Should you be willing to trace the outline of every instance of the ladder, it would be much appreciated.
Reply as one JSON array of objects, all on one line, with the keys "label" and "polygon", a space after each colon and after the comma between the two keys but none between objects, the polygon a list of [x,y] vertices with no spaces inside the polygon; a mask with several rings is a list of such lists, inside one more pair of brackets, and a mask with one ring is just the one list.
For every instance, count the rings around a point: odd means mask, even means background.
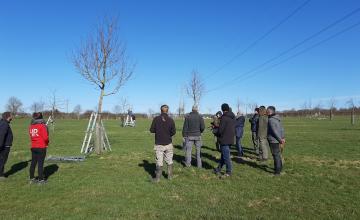
[{"label": "ladder", "polygon": [[[94,131],[95,133],[96,122],[98,117],[98,113],[96,112],[92,112],[89,121],[85,135],[81,149],[81,151],[80,153],[84,154],[88,154],[92,152],[94,150],[93,146],[90,145],[92,138]],[[108,150],[111,151],[111,147],[110,144],[104,125],[102,120],[100,120],[101,130],[102,136],[103,134],[102,141],[102,146],[104,150]]]}]

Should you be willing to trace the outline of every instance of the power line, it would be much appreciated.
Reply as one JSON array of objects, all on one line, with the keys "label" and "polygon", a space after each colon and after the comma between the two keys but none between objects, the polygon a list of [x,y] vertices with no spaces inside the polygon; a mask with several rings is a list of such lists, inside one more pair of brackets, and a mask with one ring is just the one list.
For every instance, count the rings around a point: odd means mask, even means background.
[{"label": "power line", "polygon": [[243,50],[239,53],[234,56],[228,61],[226,62],[208,76],[207,79],[211,78],[213,76],[217,73],[224,69],[226,66],[232,63],[237,59],[245,54],[258,44],[259,42],[263,40],[267,37],[277,29],[291,18],[297,13],[305,7],[311,0],[306,0],[299,6],[284,18],[278,23],[272,27],[266,32],[254,41],[251,43]]},{"label": "power line", "polygon": [[217,87],[213,89],[208,90],[207,92],[210,92],[215,91],[227,85],[232,84],[236,81],[243,78],[248,76],[262,68],[267,65],[289,53],[294,50],[303,45],[309,41],[315,38],[323,33],[328,30],[345,20],[357,13],[360,12],[360,8],[357,8],[339,19],[336,20],[318,31],[291,47],[281,52],[281,53],[274,57],[270,59],[250,70],[232,79],[232,80],[222,84],[222,85]]}]

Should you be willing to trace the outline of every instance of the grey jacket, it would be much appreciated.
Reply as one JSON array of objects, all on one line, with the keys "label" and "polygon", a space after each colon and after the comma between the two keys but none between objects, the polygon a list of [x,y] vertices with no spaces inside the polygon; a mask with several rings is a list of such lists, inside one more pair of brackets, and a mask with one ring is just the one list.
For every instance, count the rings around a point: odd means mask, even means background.
[{"label": "grey jacket", "polygon": [[283,139],[285,138],[284,129],[281,122],[280,116],[275,114],[276,115],[269,116],[268,123],[268,134],[267,136],[269,143],[280,143],[282,138]]},{"label": "grey jacket", "polygon": [[202,117],[199,113],[195,112],[190,112],[185,118],[184,124],[183,125],[183,129],[182,133],[183,137],[194,137],[201,136],[201,134],[205,129],[204,119]]}]

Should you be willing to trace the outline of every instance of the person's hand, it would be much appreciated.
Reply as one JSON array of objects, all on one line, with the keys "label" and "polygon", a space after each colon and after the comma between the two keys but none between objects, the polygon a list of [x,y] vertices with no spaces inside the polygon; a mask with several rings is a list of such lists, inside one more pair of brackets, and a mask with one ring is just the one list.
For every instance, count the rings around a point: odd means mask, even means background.
[{"label": "person's hand", "polygon": [[281,144],[285,144],[286,142],[286,140],[285,139],[281,139]]}]

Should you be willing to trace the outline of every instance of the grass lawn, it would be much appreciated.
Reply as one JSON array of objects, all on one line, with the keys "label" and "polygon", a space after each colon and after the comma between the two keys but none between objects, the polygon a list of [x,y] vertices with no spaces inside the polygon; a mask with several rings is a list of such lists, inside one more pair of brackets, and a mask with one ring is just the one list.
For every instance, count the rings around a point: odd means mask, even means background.
[{"label": "grass lawn", "polygon": [[[30,156],[28,130],[29,119],[15,119],[12,124],[15,139],[6,168],[9,175],[8,179],[0,183],[0,219],[183,219],[360,219],[360,123],[354,126],[350,126],[350,119],[338,117],[333,121],[324,120],[289,118],[284,119],[287,142],[284,156],[286,161],[284,168],[286,174],[279,177],[272,177],[272,160],[268,161],[268,166],[261,166],[254,160],[250,159],[253,155],[251,149],[246,152],[246,163],[238,163],[237,158],[233,157],[234,174],[230,179],[221,180],[212,173],[212,168],[216,166],[220,154],[214,150],[214,140],[209,130],[204,135],[204,147],[202,153],[204,168],[200,170],[194,167],[185,169],[180,162],[185,159],[181,146],[181,135],[182,121],[176,121],[177,133],[174,139],[175,151],[174,179],[170,182],[164,178],[157,185],[151,182],[150,177],[154,171],[153,135],[148,132],[151,120],[138,120],[135,128],[121,128],[117,120],[104,121],[113,151],[99,156],[93,154],[82,163],[67,163],[47,162],[45,168],[49,182],[45,186],[28,185],[28,173]],[[48,156],[78,156],[87,124],[87,120],[57,120],[55,133],[51,133],[51,143],[48,150]],[[250,148],[249,122],[242,144]]]}]

